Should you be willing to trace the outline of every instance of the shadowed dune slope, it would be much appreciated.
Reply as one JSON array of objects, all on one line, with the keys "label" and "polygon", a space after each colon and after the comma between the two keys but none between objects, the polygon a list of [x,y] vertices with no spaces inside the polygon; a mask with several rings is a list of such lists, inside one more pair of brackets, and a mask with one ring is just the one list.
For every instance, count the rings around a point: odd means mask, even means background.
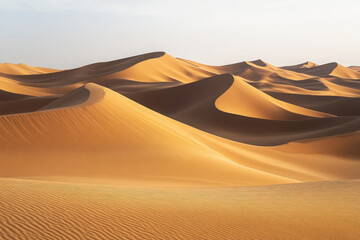
[{"label": "shadowed dune slope", "polygon": [[276,240],[333,239],[352,240],[358,238],[358,224],[360,220],[360,184],[359,180],[293,184],[253,187],[208,188],[124,188],[107,186],[70,184],[8,179],[0,179],[0,235],[2,239],[160,239],[272,239]]},{"label": "shadowed dune slope", "polygon": [[56,97],[50,97],[29,97],[24,99],[14,100],[4,101],[0,101],[0,115],[16,114],[21,113],[32,112],[37,111],[48,104],[49,104],[57,99]]},{"label": "shadowed dune slope", "polygon": [[272,96],[283,101],[297,105],[305,108],[310,109],[339,116],[360,116],[360,108],[355,107],[360,105],[360,98],[353,98],[337,96],[324,96],[308,95],[288,93],[272,92],[266,92],[267,94]]},{"label": "shadowed dune slope", "polygon": [[0,100],[1,102],[6,101],[18,100],[26,98],[30,97],[27,95],[17,94],[15,93],[2,90],[0,90]]}]

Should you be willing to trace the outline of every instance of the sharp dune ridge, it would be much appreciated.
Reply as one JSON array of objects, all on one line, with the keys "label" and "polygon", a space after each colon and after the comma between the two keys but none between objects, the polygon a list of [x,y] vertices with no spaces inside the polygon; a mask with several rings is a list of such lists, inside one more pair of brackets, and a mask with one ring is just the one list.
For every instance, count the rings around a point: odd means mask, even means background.
[{"label": "sharp dune ridge", "polygon": [[[7,239],[277,239],[356,239],[356,226],[360,221],[356,202],[360,200],[358,195],[360,167],[360,74],[355,67],[344,67],[337,63],[319,65],[307,62],[291,66],[277,67],[260,59],[221,66],[212,66],[174,57],[164,52],[154,52],[141,55],[64,70],[33,67],[23,64],[0,64],[0,220],[0,238]],[[352,221],[343,221],[335,216],[345,216]],[[336,221],[343,222],[331,228]],[[346,198],[335,197],[347,194]],[[306,206],[307,212],[300,212]]]}]

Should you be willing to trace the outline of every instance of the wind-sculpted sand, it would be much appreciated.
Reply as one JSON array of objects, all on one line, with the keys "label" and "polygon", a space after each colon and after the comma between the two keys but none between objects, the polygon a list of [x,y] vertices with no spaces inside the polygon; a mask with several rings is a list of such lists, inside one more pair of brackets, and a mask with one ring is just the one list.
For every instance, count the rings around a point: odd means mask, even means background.
[{"label": "wind-sculpted sand", "polygon": [[356,180],[277,185],[254,187],[188,188],[135,188],[93,185],[86,185],[11,179],[0,179],[0,186],[0,233],[1,239],[151,239],[300,239],[325,239],[356,239],[360,237],[358,229],[360,218],[360,182]]},{"label": "wind-sculpted sand", "polygon": [[356,67],[344,67],[337,63],[320,65],[310,62],[279,68],[261,60],[243,62],[222,66],[210,66],[187,60],[175,58],[163,52],[156,52],[108,62],[93,64],[71,70],[58,70],[28,66],[24,64],[0,64],[0,179],[0,238],[5,239],[357,239],[360,220],[358,204],[360,186],[358,181],[360,174],[360,75]]}]

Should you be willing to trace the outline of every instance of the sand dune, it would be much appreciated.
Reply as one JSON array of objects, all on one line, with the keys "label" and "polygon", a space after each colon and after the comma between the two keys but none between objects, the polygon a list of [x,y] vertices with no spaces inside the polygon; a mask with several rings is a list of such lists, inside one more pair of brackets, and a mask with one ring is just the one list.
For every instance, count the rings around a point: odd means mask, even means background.
[{"label": "sand dune", "polygon": [[279,120],[296,120],[307,119],[303,116],[316,117],[332,117],[330,115],[319,112],[317,112],[279,101],[256,89],[239,77],[234,77],[234,81],[231,87],[222,95],[216,100],[216,105],[218,109],[226,112],[244,116],[266,119]]},{"label": "sand dune", "polygon": [[[163,52],[155,52],[108,62],[98,63],[63,71],[28,66],[24,64],[0,64],[0,179],[0,225],[0,238],[9,239],[120,239],[170,239],[356,239],[359,216],[355,214],[357,207],[359,181],[360,167],[360,83],[360,74],[354,67],[347,68],[335,63],[320,65],[310,62],[279,68],[261,60],[247,61],[221,66],[211,66],[188,60],[175,58]],[[254,187],[249,185],[268,185]]]},{"label": "sand dune", "polygon": [[0,64],[0,73],[2,73],[14,75],[22,75],[39,74],[43,74],[47,73],[58,72],[59,70],[47,68],[36,67],[32,67],[28,65],[22,63],[18,64],[4,63],[2,64]]},{"label": "sand dune", "polygon": [[181,59],[183,61],[191,63],[196,66],[200,67],[219,74],[230,73],[234,75],[242,77],[251,81],[263,81],[275,79],[281,77],[286,78],[290,78],[293,80],[301,80],[306,79],[310,76],[304,74],[291,71],[287,71],[284,69],[276,67],[270,64],[265,62],[261,59],[253,61],[244,61],[239,63],[221,66],[209,66],[202,64],[197,63],[192,61]]},{"label": "sand dune", "polygon": [[284,69],[296,71],[296,70],[300,70],[304,68],[312,68],[318,66],[318,64],[308,61],[307,62],[299,64],[288,66],[281,67]]},{"label": "sand dune", "polygon": [[298,72],[316,76],[331,76],[348,79],[360,79],[360,74],[350,68],[347,68],[335,62],[331,63],[325,64],[324,65],[320,65],[304,68],[293,68],[289,69],[289,67],[285,67],[285,69],[287,69]]},{"label": "sand dune", "polygon": [[[230,74],[244,78],[249,83],[262,91],[267,91],[298,94],[330,96],[358,97],[359,93],[356,79],[360,79],[360,75],[355,71],[349,68],[344,67],[336,63],[332,63],[319,66],[313,63],[309,62],[292,66],[284,67],[276,67],[261,60],[251,61],[246,61],[234,64],[222,66],[209,66],[191,61],[182,59],[181,60],[215,73],[218,74],[230,73]],[[350,88],[345,87],[350,86]]]}]

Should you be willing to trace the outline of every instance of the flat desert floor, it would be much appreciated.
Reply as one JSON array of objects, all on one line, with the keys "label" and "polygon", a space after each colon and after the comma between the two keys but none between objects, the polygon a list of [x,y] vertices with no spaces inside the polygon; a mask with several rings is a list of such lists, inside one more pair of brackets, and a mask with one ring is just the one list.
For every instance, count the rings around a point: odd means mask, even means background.
[{"label": "flat desert floor", "polygon": [[70,70],[60,70],[5,63],[0,66],[0,239],[330,239],[349,240],[360,239],[360,77],[359,66],[346,67],[336,63],[320,65],[310,62],[289,66],[277,67],[261,60],[241,62],[223,66],[211,66],[184,59],[175,58],[163,52],[155,52],[108,62],[97,63]]}]

